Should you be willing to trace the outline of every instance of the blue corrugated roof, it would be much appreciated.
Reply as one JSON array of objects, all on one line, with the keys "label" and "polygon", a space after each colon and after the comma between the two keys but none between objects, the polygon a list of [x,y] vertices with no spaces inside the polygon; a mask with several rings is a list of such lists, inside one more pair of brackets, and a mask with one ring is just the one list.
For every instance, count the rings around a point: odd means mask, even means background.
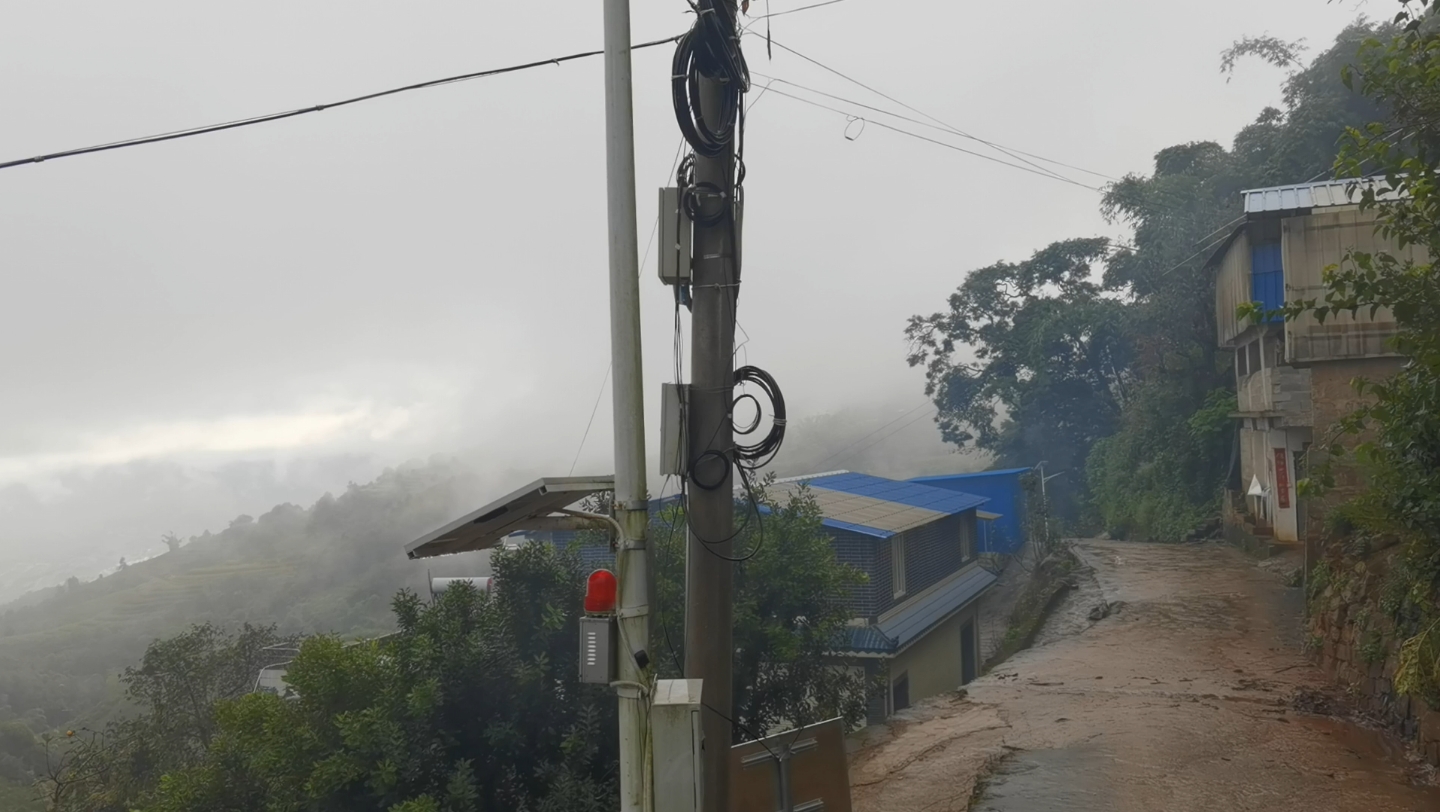
[{"label": "blue corrugated roof", "polygon": [[[834,529],[845,530],[876,538],[883,539],[896,535],[894,532],[879,529],[822,516],[821,521],[822,526]],[[766,517],[773,512],[771,506],[762,503],[757,506],[760,513]],[[751,509],[747,504],[746,509]]]},{"label": "blue corrugated roof", "polygon": [[998,580],[997,575],[979,567],[973,568],[879,624],[880,631],[887,637],[896,641],[897,650],[904,647],[927,631],[932,626],[970,602]]},{"label": "blue corrugated roof", "polygon": [[875,626],[856,627],[852,626],[846,628],[847,635],[846,646],[850,651],[870,653],[887,653],[895,650],[895,641],[889,638]]},{"label": "blue corrugated roof", "polygon": [[822,488],[925,509],[947,514],[957,514],[988,502],[986,498],[931,486],[921,483],[891,480],[863,474],[849,473],[818,478],[808,482],[811,487]]},{"label": "blue corrugated roof", "polygon": [[998,580],[998,575],[976,566],[878,624],[861,627],[847,627],[847,648],[853,652],[889,654],[899,651],[922,636],[937,624],[976,599]]},{"label": "blue corrugated roof", "polygon": [[895,532],[829,518],[822,518],[822,525],[834,529],[845,530],[880,539],[887,539],[897,534]]}]

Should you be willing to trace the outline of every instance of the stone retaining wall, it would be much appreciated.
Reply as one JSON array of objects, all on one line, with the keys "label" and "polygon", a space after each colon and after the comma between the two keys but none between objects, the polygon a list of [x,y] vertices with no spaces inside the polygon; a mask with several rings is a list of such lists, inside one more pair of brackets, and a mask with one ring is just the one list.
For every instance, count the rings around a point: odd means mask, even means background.
[{"label": "stone retaining wall", "polygon": [[1328,586],[1312,600],[1313,615],[1310,621],[1311,643],[1316,646],[1321,665],[1333,680],[1344,687],[1373,717],[1393,732],[1412,742],[1429,763],[1440,767],[1440,709],[1431,708],[1423,699],[1396,694],[1393,683],[1398,664],[1397,653],[1401,641],[1390,619],[1376,608],[1389,555],[1380,554],[1367,561],[1330,561],[1328,565],[1334,573]]}]

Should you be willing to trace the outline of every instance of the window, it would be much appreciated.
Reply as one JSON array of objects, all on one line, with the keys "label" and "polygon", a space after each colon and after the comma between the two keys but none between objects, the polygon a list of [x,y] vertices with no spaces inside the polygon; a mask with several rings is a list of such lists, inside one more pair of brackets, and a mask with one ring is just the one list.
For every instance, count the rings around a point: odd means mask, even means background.
[{"label": "window", "polygon": [[962,517],[959,534],[960,538],[961,560],[966,563],[975,557],[975,520],[973,515]]},{"label": "window", "polygon": [[906,592],[905,544],[902,534],[892,537],[891,548],[892,582],[894,598],[901,598]]},{"label": "window", "polygon": [[908,684],[908,672],[901,674],[892,684],[892,713],[901,711],[906,709],[910,706]]},{"label": "window", "polygon": [[1254,341],[1247,345],[1248,363],[1250,372],[1258,372],[1262,367],[1260,341]]}]

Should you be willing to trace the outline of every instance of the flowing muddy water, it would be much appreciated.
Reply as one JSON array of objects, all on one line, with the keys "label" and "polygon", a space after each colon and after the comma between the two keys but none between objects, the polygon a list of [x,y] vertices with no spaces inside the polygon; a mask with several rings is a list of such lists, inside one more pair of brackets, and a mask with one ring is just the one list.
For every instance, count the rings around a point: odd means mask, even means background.
[{"label": "flowing muddy water", "polygon": [[1299,590],[1284,588],[1279,579],[1233,549],[1218,545],[1154,545],[1084,540],[1076,553],[1090,568],[1032,646],[968,686],[968,696],[951,696],[925,703],[862,735],[850,764],[856,812],[948,812],[971,809],[999,812],[1119,812],[1163,810],[1269,810],[1341,811],[1440,810],[1440,788],[1388,737],[1345,721],[1295,710],[1294,698],[1329,689],[1322,675],[1300,652]]}]

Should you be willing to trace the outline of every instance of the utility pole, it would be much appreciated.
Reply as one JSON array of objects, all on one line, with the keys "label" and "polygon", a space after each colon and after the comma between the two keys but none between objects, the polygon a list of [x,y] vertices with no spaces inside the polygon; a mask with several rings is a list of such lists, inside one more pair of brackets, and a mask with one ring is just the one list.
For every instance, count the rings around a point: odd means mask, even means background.
[{"label": "utility pole", "polygon": [[[716,158],[696,154],[695,173],[696,188],[725,191],[698,201],[706,212],[723,207],[725,213],[713,223],[693,223],[692,285],[692,378],[687,412],[691,462],[687,509],[688,534],[686,578],[685,676],[704,680],[704,812],[730,812],[729,765],[733,711],[733,593],[734,523],[732,402],[734,385],[733,352],[739,278],[736,253],[735,156],[733,140]],[[700,75],[698,99],[707,119],[720,119],[726,93],[724,82]],[[736,16],[734,0],[714,0],[729,6],[731,20]]]},{"label": "utility pole", "polygon": [[620,636],[617,683],[620,750],[621,812],[651,812],[650,771],[646,711],[645,649],[649,644],[647,527],[648,523],[637,230],[629,0],[604,0],[604,63],[611,342],[613,389],[615,480],[614,511],[622,534],[617,541],[618,621]]}]

